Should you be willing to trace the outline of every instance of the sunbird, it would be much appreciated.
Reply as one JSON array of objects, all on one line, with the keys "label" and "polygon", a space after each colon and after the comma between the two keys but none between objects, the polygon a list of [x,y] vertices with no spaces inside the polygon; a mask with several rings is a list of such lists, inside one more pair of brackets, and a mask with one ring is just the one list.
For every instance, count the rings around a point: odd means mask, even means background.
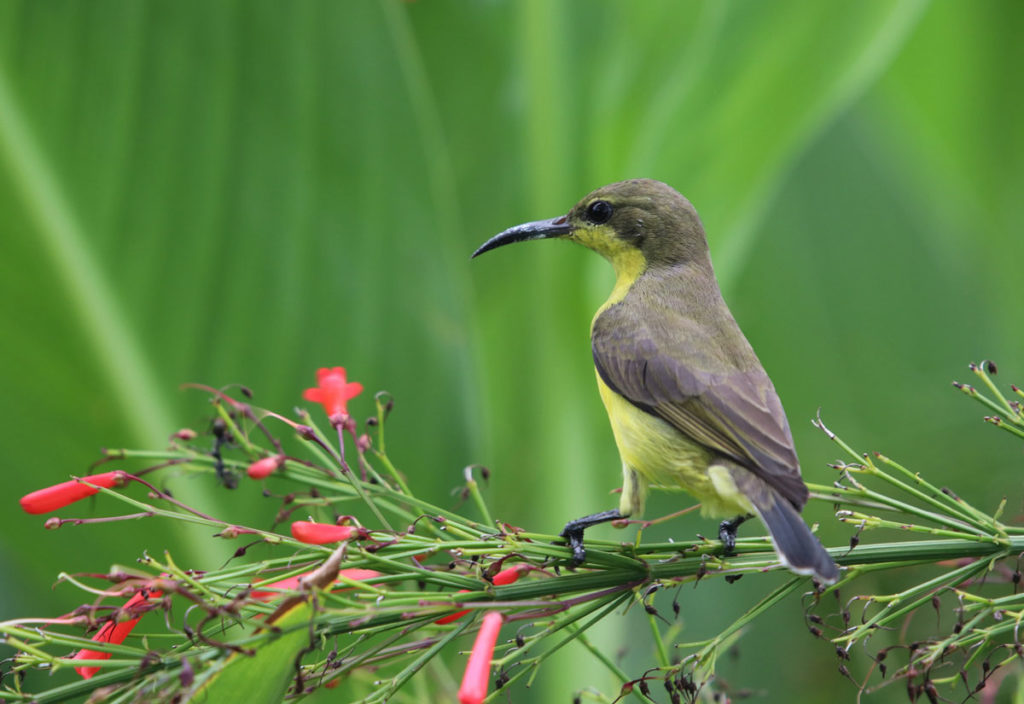
[{"label": "sunbird", "polygon": [[694,206],[672,187],[655,180],[637,179],[614,183],[591,192],[563,216],[511,227],[482,244],[472,256],[515,242],[555,238],[578,242],[611,262],[616,278],[610,297],[597,311],[591,325],[591,344],[599,392],[607,412],[622,463],[623,483],[619,507],[570,521],[560,535],[571,547],[573,566],[585,562],[584,529],[603,522],[642,515],[649,486],[680,487],[700,501],[703,515],[731,517],[718,526],[726,555],[734,550],[738,525],[755,514],[767,528],[780,561],[795,573],[810,575],[824,584],[837,581],[838,567],[799,515],[810,494],[802,479],[788,421],[773,384],[724,301],[713,270],[705,232]]}]

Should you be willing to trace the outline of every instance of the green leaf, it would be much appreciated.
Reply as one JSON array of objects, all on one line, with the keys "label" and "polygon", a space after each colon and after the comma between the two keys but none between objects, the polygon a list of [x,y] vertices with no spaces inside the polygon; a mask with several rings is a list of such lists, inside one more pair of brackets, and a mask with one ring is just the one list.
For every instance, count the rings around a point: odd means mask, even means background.
[{"label": "green leaf", "polygon": [[297,661],[302,651],[309,645],[310,631],[307,626],[313,614],[311,603],[307,600],[296,604],[275,621],[274,628],[282,632],[267,644],[260,646],[252,656],[240,653],[233,653],[225,663],[192,697],[192,701],[203,701],[227,704],[279,704],[296,674]]}]

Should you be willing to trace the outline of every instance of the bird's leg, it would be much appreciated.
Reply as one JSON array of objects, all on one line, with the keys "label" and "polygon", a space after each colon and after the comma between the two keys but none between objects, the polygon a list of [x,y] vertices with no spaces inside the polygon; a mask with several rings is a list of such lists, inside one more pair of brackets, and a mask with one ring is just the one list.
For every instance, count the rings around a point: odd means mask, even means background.
[{"label": "bird's leg", "polygon": [[568,522],[560,534],[563,538],[567,540],[573,554],[570,562],[573,567],[578,566],[584,562],[586,553],[583,543],[583,535],[586,528],[602,523],[622,518],[624,518],[617,509],[588,515]]},{"label": "bird's leg", "polygon": [[738,527],[748,519],[753,517],[752,514],[746,514],[721,522],[719,528],[719,537],[724,546],[723,556],[729,556],[735,553],[735,547],[737,531]]}]

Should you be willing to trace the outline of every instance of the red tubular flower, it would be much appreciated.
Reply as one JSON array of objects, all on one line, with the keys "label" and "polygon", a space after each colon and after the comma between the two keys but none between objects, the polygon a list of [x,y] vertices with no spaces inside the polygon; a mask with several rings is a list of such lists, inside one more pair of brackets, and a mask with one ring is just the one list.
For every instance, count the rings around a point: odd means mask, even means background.
[{"label": "red tubular flower", "polygon": [[258,480],[266,478],[283,464],[284,458],[283,454],[264,458],[254,462],[247,467],[247,473],[250,478]]},{"label": "red tubular flower", "polygon": [[489,677],[494,648],[504,617],[500,612],[490,611],[484,615],[482,623],[468,661],[458,695],[460,704],[479,704],[486,698],[489,684]]},{"label": "red tubular flower", "polygon": [[[93,642],[120,644],[127,638],[141,617],[141,612],[139,616],[121,621],[112,620],[105,623],[92,638]],[[158,598],[162,595],[158,590],[147,592],[139,592],[133,595],[122,608],[123,613],[132,613],[138,611],[137,605],[147,602],[151,598]],[[70,659],[77,660],[104,660],[111,658],[111,653],[107,652],[88,649],[82,649]],[[75,666],[75,671],[86,680],[92,677],[101,669],[97,666]]]},{"label": "red tubular flower", "polygon": [[[20,504],[23,510],[30,514],[39,514],[51,512],[93,495],[99,491],[97,487],[110,488],[123,484],[125,474],[121,471],[113,471],[72,480],[41,489],[23,496],[20,500]],[[82,482],[86,482],[96,486],[90,486]]]},{"label": "red tubular flower", "polygon": [[502,570],[493,576],[492,583],[498,586],[513,584],[524,574],[530,569],[527,565],[516,565]]},{"label": "red tubular flower", "polygon": [[[282,596],[281,591],[299,589],[299,579],[312,573],[307,572],[300,575],[269,583],[259,583],[258,588],[250,594],[254,599],[267,600]],[[339,569],[339,576],[356,581],[362,581],[382,576],[378,571],[358,568]],[[280,591],[268,591],[270,590],[282,590]]]},{"label": "red tubular flower", "polygon": [[347,416],[347,402],[360,394],[363,390],[363,384],[356,382],[347,382],[346,371],[342,366],[332,368],[320,368],[317,373],[318,387],[306,389],[303,395],[306,400],[322,404],[326,413],[330,417],[339,416]]},{"label": "red tubular flower", "polygon": [[306,521],[296,521],[291,524],[291,534],[297,540],[304,543],[318,545],[348,540],[354,537],[359,537],[360,529],[353,526],[341,526],[330,524],[323,524]]}]

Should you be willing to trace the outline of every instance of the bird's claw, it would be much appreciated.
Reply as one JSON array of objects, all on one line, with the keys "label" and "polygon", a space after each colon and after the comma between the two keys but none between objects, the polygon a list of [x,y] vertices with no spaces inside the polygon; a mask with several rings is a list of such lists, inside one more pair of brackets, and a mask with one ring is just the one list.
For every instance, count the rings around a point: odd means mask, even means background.
[{"label": "bird's claw", "polygon": [[573,529],[567,528],[560,534],[562,538],[566,540],[572,552],[572,556],[570,559],[570,567],[577,567],[585,561],[586,557],[586,552],[583,541],[583,529]]},{"label": "bird's claw", "polygon": [[737,531],[739,526],[751,517],[750,515],[742,515],[732,519],[725,520],[720,523],[718,536],[723,544],[723,557],[727,557],[735,554],[735,550]]},{"label": "bird's claw", "polygon": [[736,527],[732,522],[727,520],[720,523],[718,536],[723,545],[723,556],[727,557],[735,554],[736,536]]}]

